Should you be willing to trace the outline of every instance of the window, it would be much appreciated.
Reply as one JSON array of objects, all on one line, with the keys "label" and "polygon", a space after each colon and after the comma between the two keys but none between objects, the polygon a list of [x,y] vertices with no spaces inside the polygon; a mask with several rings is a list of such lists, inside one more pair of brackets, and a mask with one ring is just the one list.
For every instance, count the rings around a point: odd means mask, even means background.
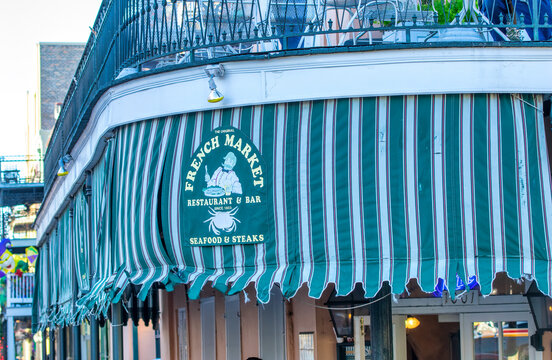
[{"label": "window", "polygon": [[208,298],[202,298],[200,301],[201,324],[201,328],[202,356],[202,360],[211,360],[216,359],[216,341],[215,318],[215,297],[210,297]]},{"label": "window", "polygon": [[187,321],[187,317],[186,308],[177,308],[178,320],[178,329],[177,327],[178,338],[179,360],[188,360],[188,344]]},{"label": "window", "polygon": [[304,333],[299,333],[299,350],[300,360],[315,360],[314,353],[314,332],[306,332]]},{"label": "window", "polygon": [[274,287],[271,293],[269,304],[259,304],[259,323],[261,360],[282,360],[286,358],[285,351],[285,323],[284,300],[279,288]]},{"label": "window", "polygon": [[240,300],[239,295],[234,295],[225,297],[225,315],[226,337],[226,360],[240,359],[242,358],[241,353],[241,340],[240,317]]}]

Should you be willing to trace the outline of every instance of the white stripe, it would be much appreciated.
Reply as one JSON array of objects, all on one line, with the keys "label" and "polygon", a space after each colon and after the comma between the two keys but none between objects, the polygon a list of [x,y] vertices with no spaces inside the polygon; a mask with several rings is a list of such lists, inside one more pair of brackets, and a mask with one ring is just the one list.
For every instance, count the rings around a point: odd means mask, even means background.
[{"label": "white stripe", "polygon": [[170,194],[169,198],[170,216],[170,224],[171,240],[173,248],[175,249],[177,265],[181,270],[185,267],[185,262],[182,250],[180,228],[180,200],[182,180],[182,167],[184,147],[184,141],[188,119],[187,115],[181,116],[176,143],[176,153],[174,159],[174,169],[171,175]]},{"label": "white stripe", "polygon": [[476,275],[475,266],[475,257],[474,238],[476,235],[474,231],[474,213],[472,193],[473,190],[471,156],[472,152],[471,145],[472,129],[471,124],[472,118],[471,109],[472,95],[461,95],[463,100],[462,103],[462,121],[461,125],[462,137],[461,150],[462,154],[461,161],[462,172],[463,202],[464,217],[463,221],[465,233],[464,244],[466,253],[467,277]]},{"label": "white stripe", "polygon": [[311,102],[302,102],[301,107],[299,140],[298,138],[299,145],[299,207],[300,221],[299,226],[301,234],[301,252],[302,268],[300,284],[311,282],[309,278],[313,260],[311,255],[310,219],[308,197],[308,170],[309,164],[307,163],[309,136]]},{"label": "white stripe", "polygon": [[499,163],[500,159],[499,148],[499,134],[498,103],[498,95],[494,94],[490,94],[490,133],[489,135],[491,148],[490,160],[491,170],[491,203],[490,205],[493,210],[493,217],[492,221],[493,231],[494,256],[495,262],[496,272],[501,272],[505,270],[504,263],[504,256],[502,248],[502,225],[500,204],[501,200],[500,191],[501,187],[500,180],[500,172]]},{"label": "white stripe", "polygon": [[[261,143],[262,130],[261,125],[261,116],[263,108],[262,106],[255,106],[253,109],[254,111],[252,129],[252,139],[254,144],[262,154]],[[257,282],[261,275],[264,273],[265,269],[264,259],[266,258],[266,245],[264,243],[256,245],[256,257],[255,261],[256,269],[249,282]],[[242,252],[243,255],[243,249]]]},{"label": "white stripe", "polygon": [[[540,111],[536,111],[537,115],[536,122],[537,120],[537,132],[539,152],[539,165],[542,176],[541,179],[541,190],[542,188],[544,202],[543,207],[547,232],[548,248],[547,250],[552,248],[552,193],[551,191],[552,187],[550,175],[550,165],[547,147],[546,136],[544,125],[543,113]],[[538,106],[537,104],[538,109],[543,109],[542,97],[539,95],[537,98]],[[550,274],[548,274],[548,295],[551,291],[550,284]],[[548,253],[548,261],[551,262],[550,253]]]},{"label": "white stripe", "polygon": [[324,130],[325,135],[323,153],[325,186],[324,191],[324,211],[327,236],[326,240],[328,248],[327,258],[329,269],[327,283],[337,283],[337,265],[338,257],[336,243],[336,231],[334,202],[334,161],[333,156],[335,155],[333,143],[334,141],[334,132],[335,118],[334,114],[335,100],[328,100],[326,103],[326,112],[324,122],[325,129]]},{"label": "white stripe", "polygon": [[389,209],[387,179],[388,172],[387,163],[387,148],[388,142],[387,125],[387,107],[388,97],[381,97],[377,99],[379,104],[378,125],[378,180],[377,178],[379,189],[378,196],[380,205],[379,208],[379,222],[381,230],[381,236],[380,243],[382,254],[382,268],[381,281],[389,281],[391,273],[391,235],[389,232]]},{"label": "white stripe", "polygon": [[523,119],[522,108],[522,104],[520,100],[512,96],[514,108],[514,116],[517,147],[517,165],[519,177],[517,182],[518,186],[518,198],[520,210],[521,230],[521,244],[523,251],[523,269],[521,269],[523,274],[532,274],[532,266],[531,239],[529,228],[529,217],[528,182],[527,173],[526,152],[525,125]]},{"label": "white stripe", "polygon": [[276,122],[275,152],[274,156],[275,174],[275,209],[277,218],[276,225],[276,256],[278,259],[278,268],[274,276],[274,283],[282,283],[284,271],[287,266],[286,259],[286,239],[285,235],[286,227],[284,213],[285,202],[284,169],[284,134],[286,107],[284,104],[279,104]]},{"label": "white stripe", "polygon": [[433,149],[434,171],[434,188],[436,233],[435,236],[437,244],[436,252],[437,270],[436,278],[446,279],[446,268],[447,264],[446,247],[445,212],[444,174],[443,137],[443,95],[435,95],[434,100]]},{"label": "white stripe", "polygon": [[353,287],[355,283],[364,283],[364,257],[365,253],[364,244],[364,240],[362,230],[362,223],[361,196],[362,198],[361,187],[361,148],[359,140],[361,129],[360,99],[356,98],[352,100],[351,113],[351,129],[350,133],[351,151],[350,182],[351,186],[352,218],[353,252],[354,264]]},{"label": "white stripe", "polygon": [[[410,251],[410,269],[407,269],[409,279],[414,279],[418,278],[419,253],[417,213],[416,200],[417,190],[416,168],[415,168],[417,152],[416,147],[416,139],[415,96],[406,96],[406,139],[405,143],[406,155],[405,161],[406,161],[406,210],[408,214],[408,235]],[[396,151],[400,151],[398,148]]]}]

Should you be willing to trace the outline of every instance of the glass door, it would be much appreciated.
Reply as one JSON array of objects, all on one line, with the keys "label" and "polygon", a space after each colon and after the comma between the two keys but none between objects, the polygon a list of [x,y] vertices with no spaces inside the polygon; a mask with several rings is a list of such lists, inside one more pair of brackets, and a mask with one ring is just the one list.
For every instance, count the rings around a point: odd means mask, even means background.
[{"label": "glass door", "polygon": [[461,324],[462,332],[461,336],[462,348],[462,360],[538,360],[542,359],[542,353],[536,351],[530,344],[530,340],[529,336],[535,332],[534,326],[530,317],[530,313],[494,313],[472,314],[461,314]]}]

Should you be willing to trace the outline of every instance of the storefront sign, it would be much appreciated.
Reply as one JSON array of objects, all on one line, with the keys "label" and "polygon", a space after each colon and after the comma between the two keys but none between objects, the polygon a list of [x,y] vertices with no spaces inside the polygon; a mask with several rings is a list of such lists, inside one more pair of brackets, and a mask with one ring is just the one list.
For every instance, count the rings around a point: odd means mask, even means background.
[{"label": "storefront sign", "polygon": [[266,178],[266,167],[259,151],[244,133],[233,127],[221,127],[214,130],[198,148],[194,154],[186,170],[185,181],[183,185],[185,233],[186,244],[192,246],[202,246],[252,244],[265,242],[268,225]]}]

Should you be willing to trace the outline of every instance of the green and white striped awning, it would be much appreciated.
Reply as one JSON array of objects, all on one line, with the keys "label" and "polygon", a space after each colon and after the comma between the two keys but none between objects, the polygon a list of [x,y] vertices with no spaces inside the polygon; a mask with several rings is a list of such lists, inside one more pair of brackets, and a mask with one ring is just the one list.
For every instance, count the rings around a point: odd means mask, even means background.
[{"label": "green and white striped awning", "polygon": [[[285,297],[292,297],[303,284],[308,284],[309,295],[318,299],[329,284],[334,284],[338,295],[346,295],[360,282],[369,298],[388,280],[395,292],[402,292],[407,281],[415,277],[423,289],[431,292],[440,277],[455,287],[457,274],[462,280],[475,275],[484,294],[490,293],[492,280],[497,272],[507,271],[511,277],[531,276],[537,280],[540,290],[550,295],[552,274],[551,183],[541,96],[478,94],[405,96],[327,100],[257,106],[200,112],[134,123],[119,128],[94,173],[93,204],[93,240],[99,244],[95,259],[99,272],[97,285],[79,302],[81,314],[106,308],[106,304],[116,300],[128,283],[143,285],[142,298],[154,282],[163,282],[169,290],[176,283],[189,283],[189,297],[196,298],[207,283],[232,295],[254,282],[260,302],[268,302],[271,288],[278,283]],[[212,131],[220,126],[239,128],[259,150],[266,164],[265,180],[268,187],[268,233],[264,244],[190,247],[183,239],[185,223],[183,216],[185,173],[195,151]],[[247,226],[246,218],[238,226]]]},{"label": "green and white striped awning", "polygon": [[[536,277],[542,291],[550,293],[551,235],[548,226],[551,214],[550,171],[540,97],[509,95],[438,95],[345,99],[262,106],[192,114],[175,119],[159,120],[159,126],[168,133],[161,206],[162,231],[170,246],[182,279],[190,285],[190,297],[196,297],[207,280],[222,291],[230,285],[230,293],[240,291],[250,282],[256,283],[258,300],[267,301],[271,287],[278,282],[284,295],[291,298],[302,284],[308,284],[310,296],[318,298],[330,282],[335,284],[338,295],[349,294],[357,282],[362,284],[368,297],[373,296],[383,281],[389,281],[396,292],[401,292],[409,278],[416,278],[424,290],[432,291],[439,277],[455,285],[457,273],[461,278],[476,276],[484,293],[489,293],[495,272],[506,271],[514,278],[527,274]],[[268,165],[270,222],[270,240],[264,244],[198,248],[183,246],[181,207],[185,165],[207,132],[222,125],[236,127],[246,133],[260,150]]]}]

